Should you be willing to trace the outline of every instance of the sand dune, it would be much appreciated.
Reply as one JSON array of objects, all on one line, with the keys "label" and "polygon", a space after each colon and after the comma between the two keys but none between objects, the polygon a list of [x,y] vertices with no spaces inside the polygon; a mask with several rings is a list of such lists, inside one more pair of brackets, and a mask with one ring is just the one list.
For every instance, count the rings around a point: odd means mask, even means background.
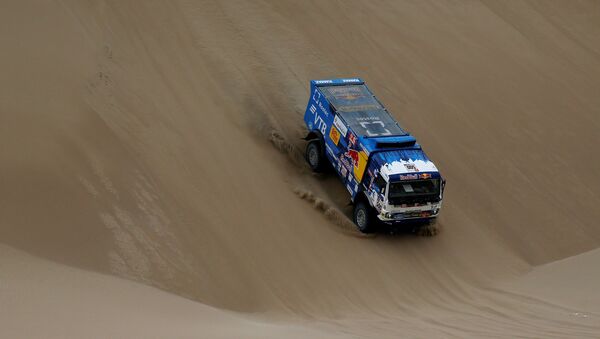
[{"label": "sand dune", "polygon": [[[282,337],[347,337],[598,337],[600,330],[598,303],[587,298],[597,277],[593,259],[552,262],[599,248],[600,160],[595,149],[600,143],[600,5],[594,1],[420,1],[340,2],[252,1],[181,1],[4,1],[0,6],[0,65],[3,77],[0,87],[0,186],[0,241],[2,245],[0,296],[15,312],[2,310],[0,333],[6,337],[87,336],[89,327],[99,335],[114,323],[114,336]],[[363,237],[347,226],[348,196],[335,177],[311,175],[302,160],[303,114],[310,79],[360,75],[403,126],[416,136],[449,181],[439,235],[431,238],[404,235]],[[54,295],[71,301],[35,304]],[[128,326],[121,318],[135,315],[135,325]],[[149,302],[143,309],[134,308],[136,299]],[[536,289],[550,279],[556,288]],[[78,297],[96,293],[85,305]],[[117,315],[122,297],[129,306]],[[38,323],[34,330],[24,328],[27,323]],[[66,279],[76,292],[61,285]],[[165,320],[156,321],[159,308]]]}]

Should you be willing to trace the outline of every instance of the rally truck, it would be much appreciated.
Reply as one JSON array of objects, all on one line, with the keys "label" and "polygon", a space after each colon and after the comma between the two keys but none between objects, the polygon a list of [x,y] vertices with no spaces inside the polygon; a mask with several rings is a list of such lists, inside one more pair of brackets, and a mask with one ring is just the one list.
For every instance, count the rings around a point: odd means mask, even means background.
[{"label": "rally truck", "polygon": [[433,223],[439,214],[442,203],[445,181],[434,164],[427,156],[414,137],[403,129],[361,79],[357,78],[343,79],[313,80],[310,82],[311,92],[304,118],[308,131],[307,136],[306,159],[311,169],[316,172],[322,172],[332,167],[350,194],[353,207],[353,220],[359,230],[364,233],[373,232],[380,225],[409,226],[414,229]]}]

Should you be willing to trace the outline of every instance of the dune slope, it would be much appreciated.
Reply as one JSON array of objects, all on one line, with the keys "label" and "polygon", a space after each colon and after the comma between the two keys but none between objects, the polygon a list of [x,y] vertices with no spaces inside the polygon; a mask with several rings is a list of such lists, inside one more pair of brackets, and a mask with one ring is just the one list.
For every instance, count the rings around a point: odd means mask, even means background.
[{"label": "dune slope", "polygon": [[[597,315],[584,318],[570,316],[579,305],[566,305],[496,287],[498,281],[512,280],[536,266],[598,248],[600,241],[599,179],[600,161],[593,149],[600,144],[600,9],[597,2],[528,1],[408,2],[182,1],[96,1],[5,1],[0,6],[0,65],[4,76],[0,88],[0,178],[4,193],[0,195],[0,238],[3,244],[57,263],[137,281],[214,307],[260,315],[266,323],[275,319],[304,319],[363,337],[471,335],[591,336],[598,334]],[[303,162],[302,117],[310,79],[360,75],[403,126],[415,135],[449,181],[438,237],[388,236],[362,237],[348,226],[348,196],[335,177],[311,175]],[[298,192],[310,192],[328,212],[299,197]]]}]

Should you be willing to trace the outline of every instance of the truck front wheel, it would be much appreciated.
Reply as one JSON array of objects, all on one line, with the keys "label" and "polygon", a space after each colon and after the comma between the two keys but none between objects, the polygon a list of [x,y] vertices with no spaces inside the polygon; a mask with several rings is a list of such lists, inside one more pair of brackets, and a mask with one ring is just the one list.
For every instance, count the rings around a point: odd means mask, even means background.
[{"label": "truck front wheel", "polygon": [[307,145],[306,152],[306,159],[309,165],[314,172],[320,173],[324,171],[326,164],[326,160],[324,157],[323,150],[320,139],[310,140]]},{"label": "truck front wheel", "polygon": [[370,233],[374,232],[375,228],[376,221],[376,217],[370,205],[364,201],[359,201],[354,205],[353,220],[360,232],[365,233]]}]

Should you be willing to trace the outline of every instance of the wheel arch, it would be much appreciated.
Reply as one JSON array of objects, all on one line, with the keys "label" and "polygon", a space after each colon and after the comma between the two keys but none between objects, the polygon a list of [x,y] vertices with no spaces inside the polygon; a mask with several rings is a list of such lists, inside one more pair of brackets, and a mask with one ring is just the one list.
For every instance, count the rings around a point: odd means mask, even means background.
[{"label": "wheel arch", "polygon": [[320,131],[315,129],[316,130],[313,130],[309,131],[304,139],[305,140],[309,142],[315,140],[319,140],[320,148],[321,148],[321,152],[326,159],[325,151],[326,153],[325,139],[321,132]]},{"label": "wheel arch", "polygon": [[363,190],[361,190],[355,194],[352,200],[353,204],[357,204],[359,202],[363,202],[367,204],[368,206],[372,207],[369,199],[367,196],[366,192]]},{"label": "wheel arch", "polygon": [[323,145],[324,143],[324,138],[321,132],[317,130],[310,130],[304,138],[304,140],[310,141],[309,140],[319,139]]}]

